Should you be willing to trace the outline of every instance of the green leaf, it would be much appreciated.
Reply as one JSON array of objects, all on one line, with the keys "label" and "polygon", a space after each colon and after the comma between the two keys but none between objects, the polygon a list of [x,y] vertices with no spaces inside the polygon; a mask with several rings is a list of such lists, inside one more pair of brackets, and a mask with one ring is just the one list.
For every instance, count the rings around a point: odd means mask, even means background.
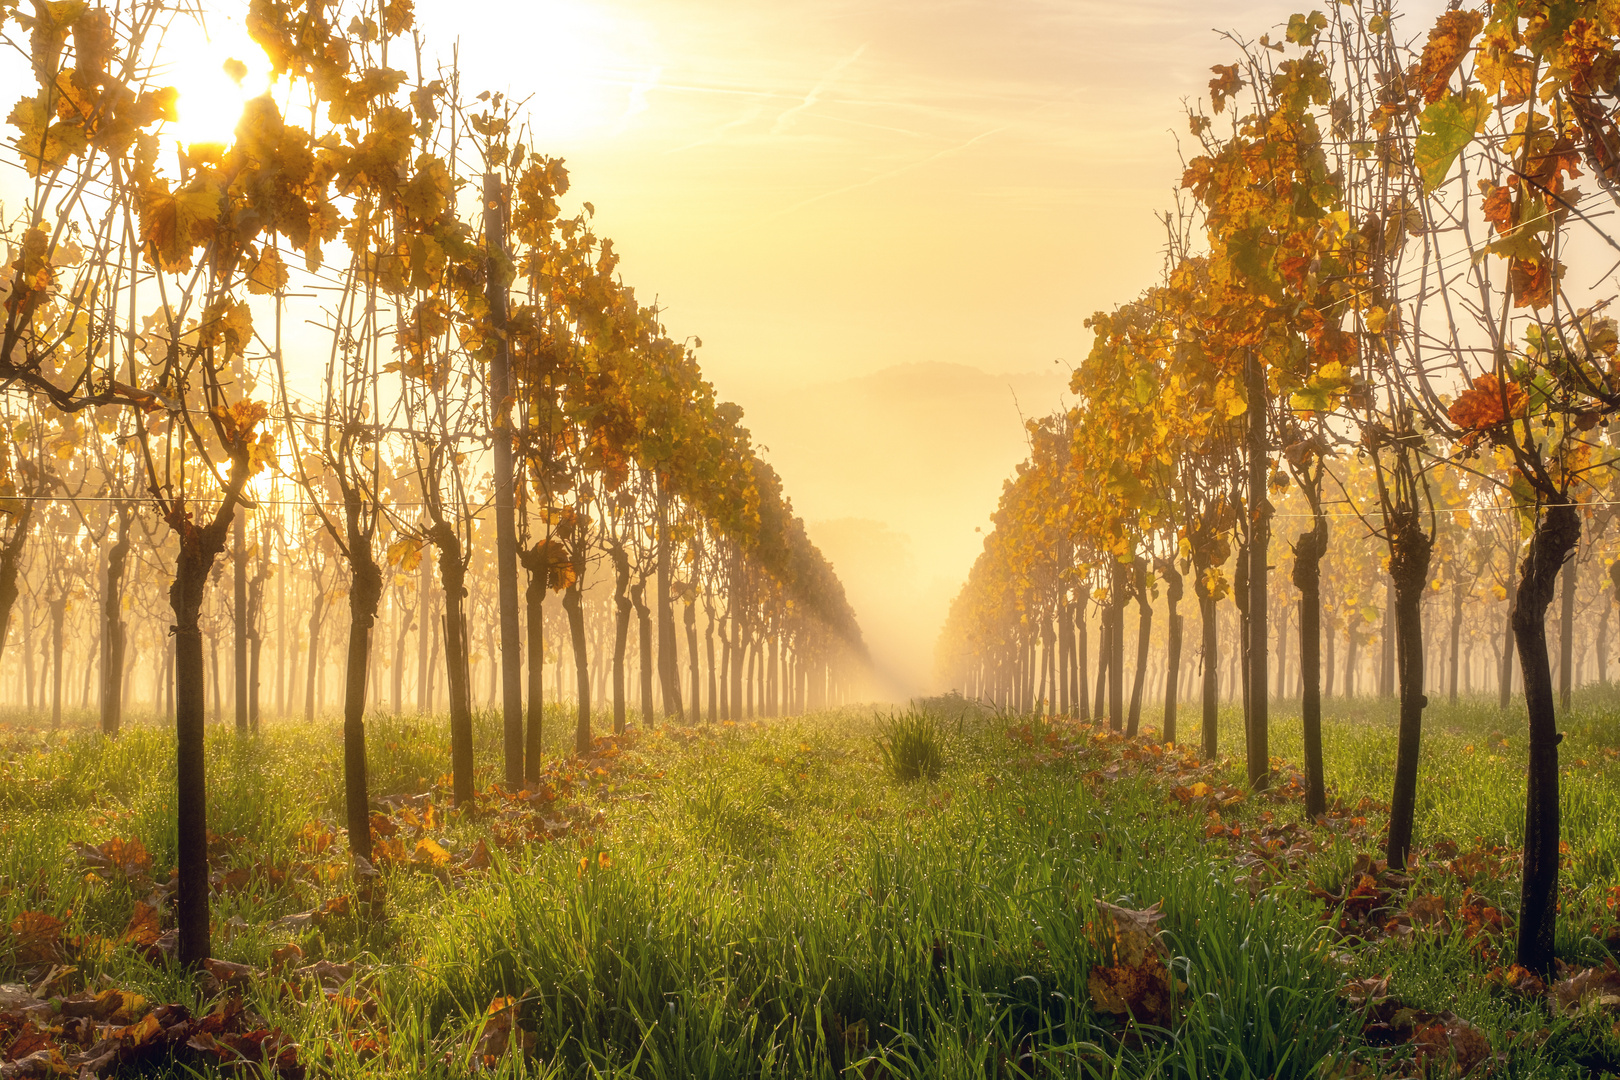
[{"label": "green leaf", "polygon": [[1296,13],[1291,16],[1286,33],[1287,40],[1297,45],[1307,47],[1314,46],[1320,31],[1326,28],[1328,24],[1326,17],[1319,11],[1313,11],[1308,15]]},{"label": "green leaf", "polygon": [[1314,385],[1306,385],[1290,396],[1290,407],[1297,412],[1328,412],[1331,407],[1330,397],[1325,388]]},{"label": "green leaf", "polygon": [[1510,491],[1513,501],[1513,507],[1517,514],[1521,525],[1522,535],[1528,535],[1534,528],[1538,511],[1537,495],[1533,487],[1522,474],[1515,472],[1510,485]]},{"label": "green leaf", "polygon": [[1420,117],[1421,132],[1416,140],[1414,151],[1415,161],[1423,176],[1426,191],[1433,191],[1444,182],[1460,152],[1483,127],[1490,113],[1490,106],[1486,93],[1476,89],[1464,94],[1449,94],[1426,107]]}]

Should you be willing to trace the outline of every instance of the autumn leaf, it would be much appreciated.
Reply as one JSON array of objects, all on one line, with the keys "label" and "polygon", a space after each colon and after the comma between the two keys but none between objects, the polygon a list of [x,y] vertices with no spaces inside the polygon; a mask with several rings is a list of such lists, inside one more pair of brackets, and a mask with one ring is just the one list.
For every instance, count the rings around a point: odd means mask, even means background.
[{"label": "autumn leaf", "polygon": [[134,880],[149,877],[152,867],[152,857],[139,838],[124,839],[115,837],[96,847],[80,843],[74,845],[84,865],[102,870],[113,871],[128,879]]},{"label": "autumn leaf", "polygon": [[140,191],[138,203],[141,240],[149,259],[165,271],[183,271],[189,269],[194,248],[209,241],[220,216],[222,191],[214,181],[201,177],[177,192],[171,192],[166,180],[154,180]]},{"label": "autumn leaf", "polygon": [[204,348],[223,345],[224,363],[244,354],[252,338],[252,311],[247,301],[223,297],[206,307],[198,327],[198,344]]},{"label": "autumn leaf", "polygon": [[1554,284],[1563,278],[1564,267],[1562,263],[1543,254],[1540,258],[1514,258],[1509,261],[1509,285],[1513,295],[1515,307],[1528,307],[1539,310],[1552,304]]},{"label": "autumn leaf", "polygon": [[1295,411],[1328,412],[1333,408],[1339,398],[1352,384],[1354,380],[1343,364],[1337,361],[1332,361],[1321,366],[1308,382],[1291,396],[1290,405]]},{"label": "autumn leaf", "polygon": [[138,901],[121,941],[140,949],[155,945],[162,936],[161,915],[158,909],[142,901]]},{"label": "autumn leaf", "polygon": [[1217,76],[1209,82],[1213,110],[1218,114],[1224,110],[1227,99],[1237,93],[1244,84],[1239,76],[1237,64],[1231,65],[1213,65],[1210,70]]},{"label": "autumn leaf", "polygon": [[399,202],[417,223],[426,224],[438,218],[448,208],[451,192],[450,176],[443,160],[433,155],[423,154],[417,159],[415,173],[399,190]]},{"label": "autumn leaf", "polygon": [[398,567],[402,573],[411,573],[419,566],[422,556],[422,540],[414,537],[401,537],[391,542],[387,549],[387,560],[390,565]]},{"label": "autumn leaf", "polygon": [[1157,905],[1143,910],[1132,910],[1097,900],[1098,917],[1094,935],[1100,956],[1088,972],[1087,987],[1094,1008],[1138,1023],[1168,1028],[1174,1021],[1174,984],[1164,961],[1169,957],[1154,927],[1163,916]]},{"label": "autumn leaf", "polygon": [[435,867],[442,867],[447,866],[450,860],[450,854],[446,849],[429,837],[423,837],[417,842],[413,854],[413,861]]},{"label": "autumn leaf", "polygon": [[1431,192],[1443,184],[1461,151],[1483,127],[1490,114],[1490,103],[1484,92],[1476,89],[1460,95],[1454,94],[1429,104],[1419,118],[1421,131],[1414,144],[1414,160],[1423,177],[1426,191]]},{"label": "autumn leaf", "polygon": [[13,946],[18,961],[23,964],[50,963],[61,959],[60,944],[63,922],[54,916],[38,911],[25,911],[12,920],[9,928]]},{"label": "autumn leaf", "polygon": [[1492,1048],[1490,1042],[1478,1027],[1467,1021],[1447,1013],[1443,1013],[1432,1021],[1416,1028],[1411,1041],[1419,1060],[1426,1065],[1443,1065],[1454,1075],[1465,1076],[1491,1056]]},{"label": "autumn leaf", "polygon": [[1592,1004],[1602,1007],[1620,1006],[1620,969],[1611,958],[1603,966],[1577,970],[1548,987],[1548,995],[1558,1012],[1568,1013],[1575,1012],[1585,1005]]},{"label": "autumn leaf", "polygon": [[1504,185],[1492,187],[1486,194],[1481,208],[1484,218],[1491,223],[1496,232],[1505,234],[1513,228],[1517,216],[1517,209],[1513,199],[1514,187]]},{"label": "autumn leaf", "polygon": [[289,270],[275,247],[266,245],[252,262],[245,268],[248,290],[251,294],[262,295],[272,294],[285,287],[289,280]]},{"label": "autumn leaf", "polygon": [[1484,17],[1480,12],[1459,10],[1444,13],[1430,30],[1420,61],[1417,80],[1426,104],[1434,104],[1445,92],[1451,76],[1455,72],[1484,23]]},{"label": "autumn leaf", "polygon": [[1536,63],[1518,52],[1514,31],[1504,26],[1497,26],[1487,31],[1477,50],[1473,76],[1502,107],[1511,108],[1530,100],[1535,92]]},{"label": "autumn leaf", "polygon": [[1308,15],[1300,13],[1291,14],[1285,35],[1288,41],[1303,47],[1311,47],[1315,45],[1321,31],[1327,28],[1328,20],[1320,11],[1313,11]]},{"label": "autumn leaf", "polygon": [[19,129],[20,134],[12,140],[24,162],[30,176],[39,176],[44,172],[62,167],[72,156],[82,153],[88,144],[88,137],[82,123],[54,119],[54,111],[47,104],[47,90],[36,96],[21,98],[8,117],[8,122]]},{"label": "autumn leaf", "polygon": [[534,1035],[518,1026],[520,1003],[518,999],[507,996],[497,996],[491,1000],[475,1042],[474,1051],[478,1065],[491,1069],[514,1048],[522,1052],[534,1047]]}]

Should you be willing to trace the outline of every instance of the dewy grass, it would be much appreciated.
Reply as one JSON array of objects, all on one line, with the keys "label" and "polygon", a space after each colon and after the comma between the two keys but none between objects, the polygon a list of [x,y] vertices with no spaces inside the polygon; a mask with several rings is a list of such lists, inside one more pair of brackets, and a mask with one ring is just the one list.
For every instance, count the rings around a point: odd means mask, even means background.
[{"label": "dewy grass", "polygon": [[[490,840],[491,869],[450,873],[426,860],[385,868],[387,918],[277,929],[274,921],[354,889],[341,867],[341,742],[336,724],[284,721],[245,741],[222,727],[209,734],[210,827],[228,844],[224,867],[337,867],[214,895],[215,954],[266,969],[274,951],[296,941],[306,963],[360,961],[377,1015],[358,1019],[338,1002],[293,998],[271,977],[254,983],[249,1004],[300,1042],[304,1061],[333,1076],[786,1077],[1281,1077],[1415,1075],[1411,1053],[1364,1046],[1359,1015],[1338,992],[1347,979],[1389,975],[1391,993],[1417,1008],[1452,1011],[1482,1028],[1499,1058],[1492,1075],[1576,1077],[1620,1066],[1613,1016],[1595,1008],[1563,1017],[1488,980],[1510,940],[1469,938],[1462,929],[1356,945],[1333,934],[1305,880],[1338,890],[1359,855],[1374,853],[1393,752],[1394,712],[1375,702],[1330,702],[1325,741],[1331,794],[1351,808],[1368,799],[1369,832],[1361,839],[1319,830],[1320,849],[1298,881],[1252,893],[1242,845],[1216,838],[1151,775],[1107,775],[1086,752],[1050,752],[1060,727],[960,708],[932,724],[935,782],[896,785],[874,743],[883,726],[869,711],[645,735],[584,788],[544,812],[566,830],[556,839],[497,843],[492,823],[451,816],[421,834],[458,856]],[[32,909],[66,915],[69,933],[120,937],[138,897],[132,886],[86,874],[72,843],[141,839],[161,881],[173,866],[172,736],[141,722],[103,743],[87,716],[60,734],[0,728],[0,924]],[[1523,731],[1486,701],[1428,710],[1416,840],[1513,849],[1522,825]],[[1559,954],[1572,963],[1601,962],[1617,925],[1608,901],[1620,861],[1616,702],[1590,693],[1564,723],[1566,865]],[[1087,977],[1099,959],[1097,900],[1139,910],[1157,904],[1178,1006],[1171,1030],[1132,1030],[1095,1009]],[[428,791],[447,767],[443,718],[374,718],[369,729],[375,795]],[[105,977],[154,999],[207,1008],[196,980],[123,947],[79,962],[88,981]],[[1434,861],[1418,865],[1411,893],[1484,897],[1513,919],[1517,871],[1461,882]],[[527,1050],[480,1057],[479,1033],[492,1000],[514,998]],[[1300,804],[1252,801],[1221,810],[1227,825],[1300,819]],[[480,716],[478,785],[499,778],[498,723]],[[1277,714],[1272,743],[1282,758],[1298,761],[1297,718]],[[24,968],[1,938],[0,981],[14,982]],[[324,864],[310,853],[323,829],[337,836]],[[1222,715],[1226,752],[1242,737],[1235,714]],[[924,702],[904,718],[920,724],[943,712]],[[559,714],[551,724],[560,751],[570,727]]]},{"label": "dewy grass", "polygon": [[902,783],[937,779],[943,766],[942,735],[939,720],[930,712],[913,708],[903,713],[891,715],[880,723],[880,734],[875,738],[878,751],[885,768],[891,777]]}]

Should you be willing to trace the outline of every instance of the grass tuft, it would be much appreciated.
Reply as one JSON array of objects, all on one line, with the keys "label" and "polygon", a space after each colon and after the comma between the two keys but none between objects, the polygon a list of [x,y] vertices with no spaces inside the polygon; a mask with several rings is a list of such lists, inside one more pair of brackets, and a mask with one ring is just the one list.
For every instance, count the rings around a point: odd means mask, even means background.
[{"label": "grass tuft", "polygon": [[919,780],[937,781],[943,768],[943,733],[936,717],[931,713],[913,708],[901,714],[891,715],[882,725],[876,743],[885,771],[899,783],[909,783]]}]

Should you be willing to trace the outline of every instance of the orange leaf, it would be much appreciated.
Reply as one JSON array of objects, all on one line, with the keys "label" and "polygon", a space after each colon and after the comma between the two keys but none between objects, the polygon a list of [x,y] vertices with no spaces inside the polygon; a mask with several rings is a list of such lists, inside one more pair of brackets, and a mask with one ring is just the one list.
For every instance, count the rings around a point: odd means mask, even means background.
[{"label": "orange leaf", "polygon": [[1442,15],[1431,30],[1421,56],[1418,79],[1426,104],[1435,102],[1445,93],[1448,82],[1466,54],[1473,39],[1483,26],[1484,16],[1477,11],[1451,11]]}]

